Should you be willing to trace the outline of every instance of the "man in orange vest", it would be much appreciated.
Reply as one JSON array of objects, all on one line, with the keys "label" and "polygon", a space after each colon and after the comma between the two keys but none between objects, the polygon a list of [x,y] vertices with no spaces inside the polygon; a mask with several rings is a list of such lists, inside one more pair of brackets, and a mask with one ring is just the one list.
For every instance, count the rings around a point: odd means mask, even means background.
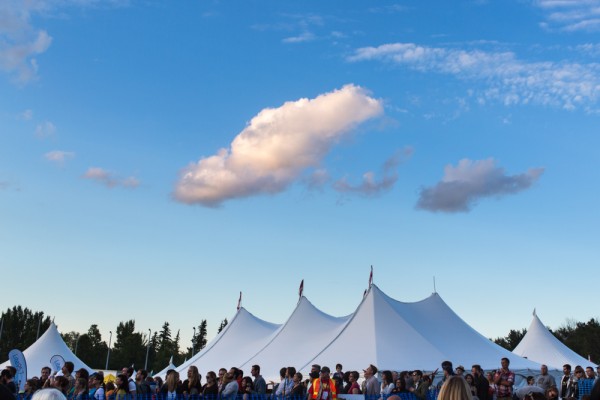
[{"label": "man in orange vest", "polygon": [[310,396],[309,399],[316,400],[337,400],[337,392],[336,388],[335,383],[330,377],[330,371],[329,367],[325,366],[321,368],[320,377],[314,380],[309,388],[308,392]]}]

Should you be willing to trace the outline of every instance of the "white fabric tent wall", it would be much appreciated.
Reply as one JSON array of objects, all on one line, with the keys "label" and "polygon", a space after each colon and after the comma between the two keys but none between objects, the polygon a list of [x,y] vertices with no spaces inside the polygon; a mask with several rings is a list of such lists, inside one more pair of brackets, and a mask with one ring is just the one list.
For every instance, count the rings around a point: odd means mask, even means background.
[{"label": "white fabric tent wall", "polygon": [[[50,326],[42,336],[33,344],[23,351],[27,365],[27,380],[35,376],[40,377],[41,369],[46,366],[52,368],[50,361],[51,357],[55,355],[59,355],[63,357],[65,361],[70,361],[74,363],[74,372],[81,368],[87,369],[90,373],[95,372],[73,354],[61,337],[56,325],[52,322]],[[3,369],[10,364],[10,360],[0,364],[0,369]]]},{"label": "white fabric tent wall", "polygon": [[534,309],[532,321],[525,335],[517,346],[513,351],[514,354],[542,364],[546,364],[549,369],[555,369],[561,372],[563,364],[570,364],[573,369],[578,365],[584,367],[591,366],[595,368],[598,365],[590,361],[576,353],[565,345],[549,331],[539,318]]},{"label": "white fabric tent wall", "polygon": [[261,368],[261,374],[267,382],[271,380],[279,381],[279,371],[281,367],[292,366],[299,367],[304,365],[333,340],[343,328],[349,320],[351,316],[337,317],[326,314],[315,307],[307,298],[303,296],[288,319],[282,327],[266,346],[261,349],[250,359],[239,367],[245,371],[250,371],[252,365],[258,364]]},{"label": "white fabric tent wall", "polygon": [[162,370],[156,374],[155,373],[152,377],[154,378],[159,377],[164,381],[166,377],[167,371],[171,370],[172,369],[177,370],[177,368],[173,363],[173,357],[171,357],[169,361],[169,365]]},{"label": "white fabric tent wall", "polygon": [[220,367],[229,368],[233,366],[238,367],[264,347],[282,326],[259,319],[242,307],[228,324],[208,345],[192,358],[177,368],[180,375],[187,372],[187,368],[191,365],[196,365],[203,375],[210,370],[217,372]]},{"label": "white fabric tent wall", "polygon": [[313,363],[332,367],[338,362],[343,364],[345,370],[362,370],[372,363],[380,369],[401,370],[419,369],[429,371],[437,369],[442,361],[449,360],[456,365],[466,365],[479,364],[485,369],[499,368],[501,357],[508,357],[511,361],[511,369],[515,371],[532,371],[539,370],[539,364],[520,357],[497,345],[477,332],[455,314],[436,293],[421,301],[413,303],[402,303],[387,296],[377,286],[372,285],[351,319],[338,336],[312,360],[300,368],[302,372],[308,371]]}]

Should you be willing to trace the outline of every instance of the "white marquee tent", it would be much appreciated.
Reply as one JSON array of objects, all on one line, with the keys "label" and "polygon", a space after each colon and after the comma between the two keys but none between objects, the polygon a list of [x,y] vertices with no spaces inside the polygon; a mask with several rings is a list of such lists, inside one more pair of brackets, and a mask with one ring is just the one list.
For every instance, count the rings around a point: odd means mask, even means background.
[{"label": "white marquee tent", "polygon": [[443,360],[450,360],[456,365],[480,364],[485,370],[499,368],[501,357],[509,357],[512,369],[526,375],[539,370],[539,363],[520,357],[497,345],[477,332],[456,315],[436,293],[419,302],[405,303],[390,298],[373,284],[369,290],[352,316],[338,318],[330,316],[317,309],[305,298],[301,298],[295,310],[284,325],[272,324],[259,319],[241,308],[227,327],[201,352],[178,368],[179,373],[185,373],[189,365],[195,365],[204,373],[210,370],[216,371],[220,368],[241,367],[247,375],[252,364],[261,365],[261,374],[268,380],[279,377],[279,368],[292,365],[304,374],[308,373],[312,364],[326,365],[333,369],[336,363],[342,363],[345,370],[362,370],[372,363],[380,369],[402,370],[419,369],[430,371],[437,369]]},{"label": "white marquee tent", "polygon": [[583,367],[592,366],[595,368],[597,365],[576,353],[565,345],[549,331],[539,318],[534,309],[533,318],[527,332],[518,345],[513,351],[514,354],[537,362],[541,364],[545,364],[551,369],[556,369],[561,371],[564,364],[570,364],[573,369],[578,365]]},{"label": "white marquee tent", "polygon": [[[39,337],[37,341],[27,348],[23,352],[27,365],[27,380],[35,376],[40,376],[41,369],[46,366],[51,367],[50,360],[54,355],[59,355],[63,357],[65,361],[70,361],[74,363],[74,371],[83,368],[87,369],[90,373],[94,371],[75,356],[65,343],[59,333],[56,325],[52,322],[50,326],[43,335]],[[10,360],[0,364],[0,369],[3,369],[10,364]]]},{"label": "white marquee tent", "polygon": [[167,371],[172,370],[170,369],[176,370],[177,368],[173,363],[173,358],[172,355],[169,361],[169,365],[159,372],[153,375],[152,377],[154,378],[159,377],[164,381],[166,377]]}]

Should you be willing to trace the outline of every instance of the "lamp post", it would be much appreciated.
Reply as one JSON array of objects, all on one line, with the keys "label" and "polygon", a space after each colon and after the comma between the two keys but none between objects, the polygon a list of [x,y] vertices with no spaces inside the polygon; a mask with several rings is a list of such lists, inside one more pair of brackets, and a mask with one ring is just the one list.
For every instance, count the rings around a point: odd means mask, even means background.
[{"label": "lamp post", "polygon": [[146,356],[144,369],[147,370],[148,357],[149,353],[150,342],[151,334],[151,329],[149,329],[149,333],[148,340]]},{"label": "lamp post", "polygon": [[110,334],[109,339],[109,343],[107,355],[105,370],[108,370],[108,367],[110,352],[111,347],[112,331],[109,331]]},{"label": "lamp post", "polygon": [[74,351],[74,355],[77,355],[78,343],[81,335],[78,334],[77,337]]},{"label": "lamp post", "polygon": [[193,327],[194,334],[192,340],[192,358],[194,355],[195,348],[196,334],[196,327]]}]

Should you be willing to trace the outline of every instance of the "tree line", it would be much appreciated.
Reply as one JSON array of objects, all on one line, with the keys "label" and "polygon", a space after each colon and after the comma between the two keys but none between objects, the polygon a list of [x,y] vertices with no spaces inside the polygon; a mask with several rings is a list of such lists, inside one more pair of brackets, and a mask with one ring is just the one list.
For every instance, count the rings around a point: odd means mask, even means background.
[{"label": "tree line", "polygon": [[[62,338],[74,354],[91,368],[104,369],[108,358],[108,369],[116,370],[126,366],[134,365],[136,369],[145,367],[147,358],[147,370],[158,372],[167,366],[172,356],[174,365],[179,365],[206,346],[207,340],[207,321],[203,318],[197,326],[189,347],[181,344],[179,329],[174,336],[169,322],[164,322],[160,331],[154,332],[150,338],[149,331],[145,332],[136,331],[135,320],[124,321],[119,323],[111,338],[103,338],[97,324],[92,324],[85,333],[72,331],[61,334]],[[50,327],[51,319],[42,312],[16,306],[8,309],[2,313],[0,325],[0,362],[7,361],[10,350],[15,349],[24,350],[32,344]],[[218,333],[227,325],[228,321],[224,318],[218,329]],[[107,355],[110,343],[110,356]]]}]

